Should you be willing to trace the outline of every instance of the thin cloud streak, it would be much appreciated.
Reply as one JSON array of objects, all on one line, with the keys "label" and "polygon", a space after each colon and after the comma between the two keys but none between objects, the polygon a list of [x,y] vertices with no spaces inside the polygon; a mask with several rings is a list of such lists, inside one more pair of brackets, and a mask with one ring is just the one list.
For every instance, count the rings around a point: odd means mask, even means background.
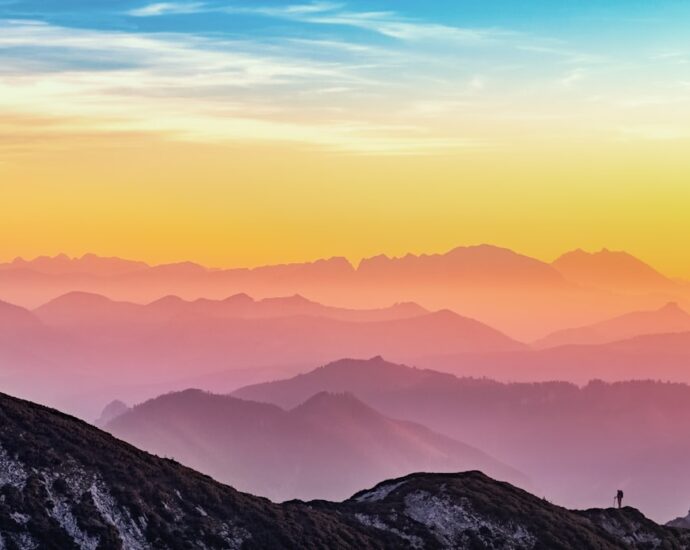
[{"label": "thin cloud streak", "polygon": [[[50,62],[29,71],[0,73],[0,95],[4,111],[45,116],[81,118],[89,130],[158,132],[175,139],[218,142],[229,141],[256,141],[301,143],[353,152],[380,153],[407,152],[463,148],[475,145],[470,139],[433,137],[401,125],[384,127],[373,123],[352,124],[337,120],[319,121],[290,120],[289,107],[279,121],[266,107],[275,88],[298,85],[298,89],[315,89],[315,82],[337,83],[330,90],[359,84],[361,80],[353,70],[341,64],[285,59],[232,51],[233,44],[194,37],[132,34],[128,33],[68,29],[37,22],[6,22],[0,25],[0,47],[29,48],[35,54],[50,44],[50,50],[62,48],[100,58],[103,54],[128,63],[128,67],[110,70],[90,70],[77,67],[60,71],[51,70]],[[251,100],[228,93],[233,89],[257,90],[266,87],[265,99]]]},{"label": "thin cloud streak", "polygon": [[182,3],[171,3],[165,2],[163,3],[155,3],[136,9],[129,11],[128,14],[134,17],[152,17],[166,15],[188,14],[197,13],[204,11],[206,4],[198,2]]},{"label": "thin cloud streak", "polygon": [[275,18],[279,18],[313,24],[352,27],[371,31],[390,38],[408,41],[430,40],[437,41],[456,41],[474,43],[517,36],[516,33],[499,29],[485,29],[463,28],[436,23],[428,23],[405,18],[393,11],[348,11],[344,3],[315,2],[307,4],[297,4],[280,7],[270,6],[215,6],[203,3],[162,3],[152,4],[128,12],[129,15],[140,17],[160,16],[178,13],[206,13],[249,14]]},{"label": "thin cloud streak", "polygon": [[[578,122],[584,109],[592,109],[592,95],[623,105],[630,96],[614,84],[625,71],[632,80],[638,68],[595,53],[584,53],[558,40],[505,29],[476,29],[407,18],[394,11],[353,11],[340,2],[318,2],[280,6],[222,6],[206,2],[157,2],[130,10],[128,24],[138,25],[137,19],[196,13],[243,14],[280,19],[280,32],[201,32],[188,24],[155,26],[177,31],[153,32],[75,28],[28,20],[0,21],[0,111],[86,119],[91,127],[161,133],[172,138],[199,141],[260,141],[297,143],[353,152],[422,153],[503,143],[511,133],[543,133],[546,120],[564,121],[547,130],[556,135],[567,119]],[[619,124],[609,112],[602,118],[597,112],[597,129],[608,123],[609,135],[619,135]],[[495,120],[529,120],[529,112],[534,125],[495,124]],[[653,122],[654,113],[635,113],[641,125]],[[682,91],[684,79],[674,73],[674,86]],[[640,85],[635,95],[658,96]],[[375,33],[347,33],[345,26]],[[567,95],[568,109],[561,109]]]}]

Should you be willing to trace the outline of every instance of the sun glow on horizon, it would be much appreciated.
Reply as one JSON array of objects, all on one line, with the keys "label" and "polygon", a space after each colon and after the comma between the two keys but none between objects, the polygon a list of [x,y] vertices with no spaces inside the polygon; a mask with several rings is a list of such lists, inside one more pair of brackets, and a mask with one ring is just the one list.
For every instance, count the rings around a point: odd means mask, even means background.
[{"label": "sun glow on horizon", "polygon": [[126,1],[115,7],[76,0],[61,2],[16,1],[0,3],[0,231],[13,237],[0,243],[0,257],[96,253],[138,258],[155,263],[186,260],[224,266],[275,264],[337,255],[355,259],[383,253],[391,255],[446,250],[465,242],[498,244],[547,261],[572,248],[627,250],[671,275],[690,277],[690,260],[677,252],[689,230],[690,46],[683,23],[690,15],[686,3],[668,0],[652,6],[639,1],[556,7],[534,0],[517,5],[501,0],[467,6],[445,1],[426,6],[404,1],[393,8],[384,2],[166,2]]}]

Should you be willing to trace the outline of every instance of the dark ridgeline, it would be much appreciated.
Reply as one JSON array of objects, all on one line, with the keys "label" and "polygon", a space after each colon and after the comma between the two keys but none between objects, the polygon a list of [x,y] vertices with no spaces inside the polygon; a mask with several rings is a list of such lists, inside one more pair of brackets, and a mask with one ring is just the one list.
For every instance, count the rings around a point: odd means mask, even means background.
[{"label": "dark ridgeline", "polygon": [[53,410],[0,394],[0,534],[3,547],[60,549],[77,548],[123,549],[198,548],[288,549],[297,548],[359,549],[442,548],[539,548],[560,549],[687,548],[690,540],[687,532],[651,523],[634,509],[570,512],[505,483],[494,481],[478,472],[459,474],[417,474],[382,483],[342,503],[295,501],[280,505],[236,491],[175,462],[147,454],[87,424]]}]

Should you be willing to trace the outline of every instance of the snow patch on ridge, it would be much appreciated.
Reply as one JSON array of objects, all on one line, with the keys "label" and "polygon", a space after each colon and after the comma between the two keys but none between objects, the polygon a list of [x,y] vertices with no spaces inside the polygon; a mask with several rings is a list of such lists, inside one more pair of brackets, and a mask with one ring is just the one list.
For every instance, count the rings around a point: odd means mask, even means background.
[{"label": "snow patch on ridge", "polygon": [[[144,550],[150,547],[143,533],[146,528],[146,518],[139,518],[138,523],[132,518],[128,510],[118,505],[104,482],[99,476],[85,472],[74,462],[69,468],[59,473],[43,473],[43,479],[45,488],[50,499],[53,503],[53,507],[47,510],[48,514],[54,518],[80,548],[84,550],[96,550],[100,542],[99,538],[90,536],[80,529],[72,510],[76,501],[86,495],[90,495],[103,521],[113,526],[117,532],[124,548],[135,550]],[[64,481],[71,495],[62,495],[55,491],[53,485],[59,479]]]},{"label": "snow patch on ridge", "polygon": [[100,542],[99,538],[90,536],[79,528],[76,517],[72,513],[70,505],[65,499],[55,498],[53,501],[53,506],[49,513],[72,539],[77,546],[83,550],[96,550]]},{"label": "snow patch on ridge", "polygon": [[23,490],[28,476],[22,464],[10,457],[0,444],[0,487],[7,485],[9,485],[19,490]]},{"label": "snow patch on ridge", "polygon": [[229,550],[240,550],[244,544],[244,542],[251,538],[251,534],[246,529],[236,526],[232,526],[224,523],[219,534],[229,546]]},{"label": "snow patch on ridge", "polygon": [[369,491],[355,498],[357,502],[375,502],[383,500],[394,491],[406,483],[406,481],[399,481],[401,482],[389,483],[384,483]]},{"label": "snow patch on ridge", "polygon": [[409,542],[413,549],[420,549],[424,548],[424,542],[418,537],[404,533],[399,530],[388,525],[378,517],[359,513],[355,514],[355,519],[363,525],[392,533]]},{"label": "snow patch on ridge", "polygon": [[146,518],[140,517],[138,526],[127,509],[120,509],[107,487],[99,478],[90,485],[89,491],[93,499],[95,505],[102,517],[108,522],[114,525],[125,548],[133,550],[143,550],[149,547],[143,532],[146,528]]},{"label": "snow patch on ridge", "polygon": [[44,475],[44,487],[53,506],[46,509],[48,513],[62,528],[72,539],[77,546],[83,550],[96,550],[100,541],[98,537],[92,537],[80,529],[76,518],[72,512],[72,503],[65,497],[52,490],[52,481],[48,476]]},{"label": "snow patch on ridge", "polygon": [[634,546],[642,545],[646,547],[655,548],[661,547],[663,541],[656,535],[644,529],[642,525],[633,522],[626,526],[622,525],[613,518],[601,517],[598,522],[601,527],[609,533],[625,542],[627,544]]},{"label": "snow patch on ridge", "polygon": [[437,496],[425,491],[416,491],[405,496],[405,515],[428,528],[438,541],[446,548],[455,548],[466,542],[466,532],[471,532],[473,536],[482,539],[487,544],[498,539],[503,541],[503,548],[508,550],[531,549],[536,545],[537,539],[523,526],[510,523],[501,523],[482,516],[473,511],[471,506],[466,499],[462,499],[458,502],[452,502],[449,498]]},{"label": "snow patch on ridge", "polygon": [[[20,550],[38,550],[38,545],[28,533],[6,533],[5,536]],[[3,538],[3,534],[0,534],[0,550],[4,550],[7,548],[7,544]]]},{"label": "snow patch on ridge", "polygon": [[13,512],[9,515],[15,522],[22,525],[26,524],[29,520],[30,518],[28,515],[17,512]]}]

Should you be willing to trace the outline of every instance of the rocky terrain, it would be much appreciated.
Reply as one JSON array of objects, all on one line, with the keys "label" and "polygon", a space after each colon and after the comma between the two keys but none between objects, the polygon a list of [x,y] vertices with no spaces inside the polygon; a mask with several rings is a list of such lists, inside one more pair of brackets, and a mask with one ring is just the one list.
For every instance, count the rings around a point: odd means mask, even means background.
[{"label": "rocky terrain", "polygon": [[506,483],[495,481],[478,472],[451,474],[416,474],[382,483],[341,503],[294,501],[280,505],[232,489],[175,462],[147,454],[91,426],[57,411],[0,394],[0,549],[40,549],[257,548],[392,548],[477,548],[550,549],[689,548],[690,532],[653,523],[633,509],[572,512],[554,505]]}]

